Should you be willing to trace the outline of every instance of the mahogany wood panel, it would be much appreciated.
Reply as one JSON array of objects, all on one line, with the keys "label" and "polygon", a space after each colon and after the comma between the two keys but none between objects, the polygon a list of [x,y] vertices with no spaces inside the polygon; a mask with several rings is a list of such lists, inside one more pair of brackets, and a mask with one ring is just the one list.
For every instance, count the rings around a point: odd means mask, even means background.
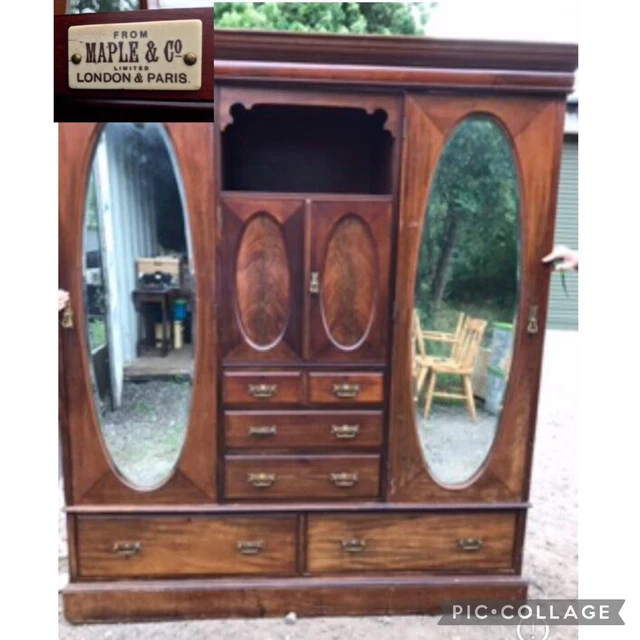
[{"label": "mahogany wood panel", "polygon": [[224,371],[223,376],[223,400],[225,404],[245,405],[294,404],[299,403],[303,400],[302,373],[298,371],[266,372],[254,372]]},{"label": "mahogany wood panel", "polygon": [[62,15],[66,14],[68,7],[68,0],[54,0],[54,15]]},{"label": "mahogany wood panel", "polygon": [[109,518],[84,516],[78,519],[79,574],[81,578],[124,578],[230,575],[295,575],[297,525],[295,516],[247,517],[190,517],[182,516]]},{"label": "mahogany wood panel", "polygon": [[[389,443],[389,500],[403,502],[510,501],[527,500],[529,472],[536,418],[540,372],[547,308],[550,269],[541,264],[542,257],[552,249],[565,104],[563,99],[541,99],[435,96],[413,94],[406,98],[407,135],[404,150],[397,268],[395,285],[396,309],[394,325],[390,409],[392,420]],[[453,490],[442,487],[430,473],[417,433],[411,379],[411,333],[416,271],[429,189],[441,154],[449,136],[462,119],[478,112],[495,118],[512,142],[519,178],[520,206],[520,288],[511,372],[494,445],[481,469],[464,485]],[[528,315],[533,307],[537,307],[538,333],[527,333]]]},{"label": "mahogany wood panel", "polygon": [[[502,571],[513,571],[517,515],[509,513],[495,514],[447,514],[361,515],[336,516],[310,515],[308,523],[308,569],[311,574],[377,571],[450,571],[471,572],[479,570]],[[466,550],[462,548],[463,543],[472,549]]]},{"label": "mahogany wood panel", "polygon": [[311,448],[354,449],[366,447],[379,447],[382,443],[382,423],[383,415],[381,411],[254,411],[226,411],[225,416],[225,443],[227,448],[236,449],[273,449],[290,448],[307,449]]},{"label": "mahogany wood panel", "polygon": [[571,72],[497,71],[377,66],[362,66],[338,64],[319,64],[315,65],[292,63],[249,62],[214,59],[214,74],[218,81],[239,80],[247,82],[300,83],[307,87],[315,85],[325,88],[328,84],[351,89],[355,86],[381,89],[432,89],[474,91],[509,94],[520,93],[526,94],[565,95],[573,91],[574,77]]},{"label": "mahogany wood panel", "polygon": [[196,347],[191,411],[183,448],[173,475],[160,487],[151,491],[137,491],[122,480],[115,469],[103,442],[91,388],[90,367],[87,352],[82,266],[83,262],[82,245],[86,191],[94,150],[103,126],[96,123],[59,124],[59,286],[69,291],[75,321],[73,329],[60,329],[63,359],[62,365],[67,399],[65,429],[69,452],[64,471],[65,487],[70,487],[70,504],[151,504],[204,503],[213,500],[216,493],[215,473],[216,449],[215,429],[217,409],[216,387],[217,371],[217,342],[213,292],[216,284],[215,254],[210,249],[215,246],[216,220],[213,209],[212,124],[174,123],[166,125],[185,193],[196,276]]},{"label": "mahogany wood panel", "polygon": [[[265,500],[282,499],[296,499],[301,500],[326,499],[375,498],[379,492],[379,477],[380,459],[378,455],[342,455],[310,456],[298,454],[294,456],[239,455],[225,456],[225,497],[230,500],[241,499]],[[263,486],[252,485],[252,476],[255,482],[260,482]],[[261,474],[261,479],[256,480],[256,474]]]},{"label": "mahogany wood panel", "polygon": [[292,611],[303,617],[318,616],[440,614],[442,601],[473,599],[523,601],[527,596],[527,582],[516,576],[465,576],[349,577],[343,576],[338,579],[314,578],[209,580],[195,579],[187,581],[131,581],[69,584],[63,591],[64,615],[71,622],[127,621],[170,618],[241,617],[260,617],[283,616]]},{"label": "mahogany wood panel", "polygon": [[217,31],[214,56],[216,60],[311,63],[316,64],[364,65],[369,66],[382,65],[428,67],[436,68],[550,71],[573,73],[578,65],[578,44],[515,42],[480,40],[465,40],[396,36],[291,33],[268,31],[225,30]]},{"label": "mahogany wood panel", "polygon": [[385,361],[389,307],[389,278],[391,238],[391,204],[378,201],[312,202],[311,217],[311,245],[310,270],[319,274],[319,292],[310,299],[310,323],[311,357],[317,360],[340,361]]},{"label": "mahogany wood panel", "polygon": [[304,200],[287,200],[226,198],[221,201],[224,240],[220,246],[221,280],[221,304],[219,308],[219,322],[224,362],[242,362],[295,361],[301,359],[302,343],[302,288],[303,254],[300,248],[304,235]]},{"label": "mahogany wood panel", "polygon": [[384,377],[382,373],[330,372],[310,372],[309,377],[309,398],[311,403],[329,404],[372,403],[382,403],[384,399]]},{"label": "mahogany wood panel", "polygon": [[[90,14],[59,15],[54,17],[54,96],[76,97],[82,100],[94,98],[105,99],[128,100],[169,101],[175,103],[183,101],[192,102],[213,102],[213,76],[212,72],[213,50],[213,8],[160,9],[152,12],[144,11],[102,12]],[[177,20],[197,19],[202,21],[202,36],[203,40],[202,53],[202,87],[196,91],[117,90],[98,89],[90,90],[80,90],[68,88],[68,29],[73,26],[93,24],[101,24]],[[213,118],[213,109],[211,109],[211,122]]]},{"label": "mahogany wood panel", "polygon": [[234,105],[239,104],[249,110],[257,105],[281,105],[339,107],[363,109],[370,115],[379,110],[384,111],[387,116],[384,126],[394,137],[398,137],[401,113],[395,96],[390,94],[382,94],[338,92],[293,90],[271,87],[267,89],[250,87],[223,87],[220,92],[221,99],[219,127],[222,132],[234,121],[230,111]]}]

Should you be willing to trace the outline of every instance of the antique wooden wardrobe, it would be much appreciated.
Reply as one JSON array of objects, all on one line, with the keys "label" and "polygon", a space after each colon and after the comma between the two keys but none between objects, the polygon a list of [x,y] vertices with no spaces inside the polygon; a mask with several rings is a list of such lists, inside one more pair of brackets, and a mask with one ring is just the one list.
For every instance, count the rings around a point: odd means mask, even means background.
[{"label": "antique wooden wardrobe", "polygon": [[[71,580],[63,593],[65,616],[73,622],[174,617],[403,614],[439,611],[440,601],[458,598],[525,598],[528,584],[521,571],[550,271],[540,260],[552,247],[566,96],[573,85],[578,50],[575,46],[222,31],[215,34],[215,124],[168,124],[160,126],[172,154],[189,231],[194,280],[194,355],[188,417],[174,461],[163,477],[141,488],[122,469],[93,395],[83,264],[83,229],[94,151],[105,128],[98,124],[60,124],[60,282],[71,291],[71,309],[61,329],[64,466]],[[416,288],[429,248],[447,262],[456,286],[463,281],[465,246],[481,238],[487,269],[496,262],[505,238],[483,224],[500,208],[499,227],[513,229],[511,323],[512,348],[499,412],[489,411],[496,367],[481,365],[481,354],[491,358],[502,324],[466,305],[453,285]],[[493,180],[498,170],[475,177],[453,201],[437,169],[445,154],[455,153],[447,169],[484,170],[482,141],[492,138],[514,184],[482,191],[495,199],[486,210],[470,205],[465,216],[477,226],[459,233],[455,252],[444,252],[442,229],[453,206],[484,180]],[[450,324],[430,324],[432,304],[438,290],[453,311]],[[458,375],[465,386],[459,397],[451,391],[424,401],[443,381]],[[477,124],[464,135],[466,121]]]}]

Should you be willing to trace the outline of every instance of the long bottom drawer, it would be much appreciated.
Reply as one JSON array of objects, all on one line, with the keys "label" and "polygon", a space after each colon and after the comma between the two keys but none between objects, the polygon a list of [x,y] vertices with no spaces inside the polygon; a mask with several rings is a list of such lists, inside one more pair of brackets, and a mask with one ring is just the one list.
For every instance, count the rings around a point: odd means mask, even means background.
[{"label": "long bottom drawer", "polygon": [[94,516],[79,516],[77,523],[77,540],[79,575],[84,578],[208,576],[229,575],[293,575],[296,570],[296,515],[263,517],[159,516],[114,517]]},{"label": "long bottom drawer", "polygon": [[308,569],[311,574],[340,573],[376,571],[511,571],[514,566],[514,552],[517,518],[516,513],[466,514],[396,514],[390,515],[310,515],[308,525]]}]

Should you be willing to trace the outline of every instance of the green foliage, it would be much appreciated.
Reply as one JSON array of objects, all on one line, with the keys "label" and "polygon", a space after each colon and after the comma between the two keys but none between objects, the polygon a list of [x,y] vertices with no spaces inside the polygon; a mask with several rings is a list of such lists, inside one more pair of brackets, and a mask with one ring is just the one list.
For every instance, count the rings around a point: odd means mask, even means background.
[{"label": "green foliage", "polygon": [[517,175],[511,148],[501,129],[488,117],[474,117],[458,127],[448,142],[442,155],[431,192],[421,247],[416,292],[416,304],[429,327],[440,323],[438,317],[445,308],[462,311],[474,309],[474,316],[497,321],[512,322],[517,298],[519,227]]},{"label": "green foliage", "polygon": [[71,0],[69,4],[69,13],[100,12],[136,10],[140,8],[140,4],[139,0]]},{"label": "green foliage", "polygon": [[214,3],[215,28],[240,29],[254,29],[288,31],[363,34],[384,34],[414,35],[424,33],[429,11],[436,3],[409,2],[391,3],[362,2],[358,3],[319,3],[269,2],[227,3]]}]

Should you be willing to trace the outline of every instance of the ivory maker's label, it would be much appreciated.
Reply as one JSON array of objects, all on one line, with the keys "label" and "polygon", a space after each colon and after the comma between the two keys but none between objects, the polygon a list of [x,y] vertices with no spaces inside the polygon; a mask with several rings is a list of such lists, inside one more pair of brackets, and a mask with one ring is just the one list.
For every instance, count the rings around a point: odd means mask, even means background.
[{"label": "ivory maker's label", "polygon": [[[68,28],[68,49],[69,87],[75,89],[170,90],[199,90],[202,82],[202,23],[200,19],[77,26]],[[185,60],[191,61],[194,54],[196,59],[194,64],[188,65]]]}]

